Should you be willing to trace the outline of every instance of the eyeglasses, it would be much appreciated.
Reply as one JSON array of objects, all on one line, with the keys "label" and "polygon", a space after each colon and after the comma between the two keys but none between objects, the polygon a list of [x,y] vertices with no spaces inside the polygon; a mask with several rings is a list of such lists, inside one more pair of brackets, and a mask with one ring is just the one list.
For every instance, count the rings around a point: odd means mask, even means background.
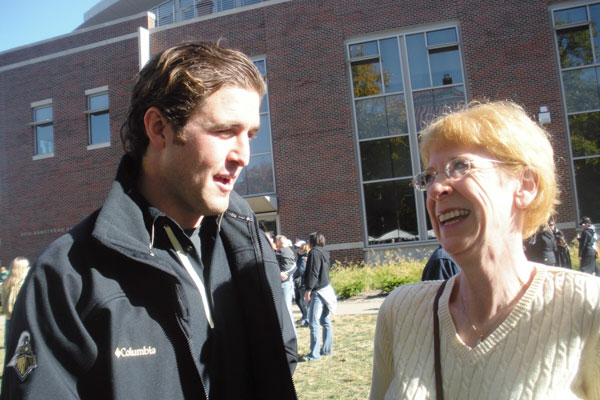
[{"label": "eyeglasses", "polygon": [[464,177],[472,171],[478,169],[483,169],[486,167],[476,167],[471,163],[478,161],[486,161],[494,163],[509,164],[503,161],[488,159],[483,159],[471,160],[463,158],[455,158],[447,163],[443,171],[424,171],[414,176],[413,183],[418,190],[425,191],[432,185],[436,177],[440,172],[444,172],[448,179],[458,180]]}]

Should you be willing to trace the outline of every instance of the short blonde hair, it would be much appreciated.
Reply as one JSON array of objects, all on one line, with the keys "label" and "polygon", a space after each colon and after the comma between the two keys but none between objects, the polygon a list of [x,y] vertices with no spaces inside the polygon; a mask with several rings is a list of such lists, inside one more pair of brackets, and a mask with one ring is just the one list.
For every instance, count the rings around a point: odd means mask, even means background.
[{"label": "short blonde hair", "polygon": [[286,236],[282,235],[277,235],[276,238],[276,243],[280,244],[282,248],[288,247],[292,247],[293,245],[293,244]]},{"label": "short blonde hair", "polygon": [[529,168],[536,173],[538,180],[538,193],[527,209],[522,230],[523,237],[526,238],[534,234],[540,225],[544,224],[553,214],[558,201],[559,192],[554,165],[553,152],[548,133],[527,115],[523,108],[513,102],[501,101],[484,103],[474,102],[461,109],[439,117],[430,124],[421,134],[420,150],[423,163],[428,164],[431,153],[447,145],[461,145],[482,148],[498,160],[517,165],[508,169],[515,174],[521,173],[525,168]]}]

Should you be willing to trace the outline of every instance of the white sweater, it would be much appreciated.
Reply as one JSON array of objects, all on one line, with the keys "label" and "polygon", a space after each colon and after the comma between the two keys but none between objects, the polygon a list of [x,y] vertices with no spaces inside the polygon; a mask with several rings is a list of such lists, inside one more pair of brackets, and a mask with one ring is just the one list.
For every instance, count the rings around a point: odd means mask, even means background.
[{"label": "white sweater", "polygon": [[[448,302],[456,277],[450,279],[439,302],[441,366],[445,399],[478,399],[600,399],[600,278],[570,270],[537,265],[537,272],[531,285],[503,323],[474,348],[467,347],[457,334],[449,311]],[[433,299],[442,281],[433,281],[401,286],[390,294],[379,311],[375,340],[373,374],[370,399],[436,399],[435,384],[433,338]]]}]

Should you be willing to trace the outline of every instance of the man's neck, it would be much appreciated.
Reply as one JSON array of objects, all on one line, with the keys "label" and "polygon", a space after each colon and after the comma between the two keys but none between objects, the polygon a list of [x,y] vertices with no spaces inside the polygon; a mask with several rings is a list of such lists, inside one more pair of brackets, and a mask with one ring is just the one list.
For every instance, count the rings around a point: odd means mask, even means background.
[{"label": "man's neck", "polygon": [[199,227],[204,217],[201,215],[190,215],[187,213],[183,212],[176,207],[172,206],[172,203],[164,193],[164,189],[159,181],[155,178],[156,174],[148,174],[143,162],[138,181],[138,191],[146,200],[150,205],[156,208],[174,220],[180,225],[182,229],[193,229]]}]

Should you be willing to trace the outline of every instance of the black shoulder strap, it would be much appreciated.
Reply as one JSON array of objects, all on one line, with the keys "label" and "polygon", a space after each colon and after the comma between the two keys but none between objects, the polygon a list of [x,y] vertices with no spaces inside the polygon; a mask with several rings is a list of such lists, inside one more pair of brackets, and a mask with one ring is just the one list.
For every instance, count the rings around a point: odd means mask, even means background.
[{"label": "black shoulder strap", "polygon": [[434,333],[434,365],[436,385],[436,396],[437,400],[444,400],[443,392],[441,371],[440,352],[439,324],[438,311],[439,298],[443,292],[447,282],[446,279],[441,285],[436,294],[434,301],[433,313],[434,327],[433,325]]}]

